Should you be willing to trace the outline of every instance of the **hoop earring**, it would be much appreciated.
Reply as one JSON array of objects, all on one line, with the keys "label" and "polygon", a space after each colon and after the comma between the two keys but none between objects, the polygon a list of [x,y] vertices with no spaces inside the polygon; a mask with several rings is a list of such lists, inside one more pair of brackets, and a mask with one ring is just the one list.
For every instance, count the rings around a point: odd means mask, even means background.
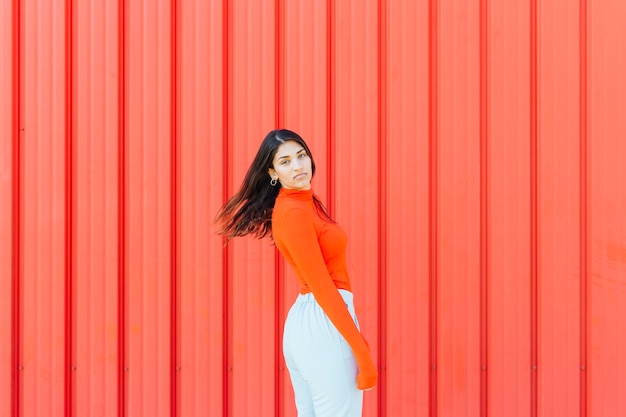
[{"label": "hoop earring", "polygon": [[271,178],[270,185],[274,187],[274,185],[275,187],[277,183],[277,179],[275,178]]}]

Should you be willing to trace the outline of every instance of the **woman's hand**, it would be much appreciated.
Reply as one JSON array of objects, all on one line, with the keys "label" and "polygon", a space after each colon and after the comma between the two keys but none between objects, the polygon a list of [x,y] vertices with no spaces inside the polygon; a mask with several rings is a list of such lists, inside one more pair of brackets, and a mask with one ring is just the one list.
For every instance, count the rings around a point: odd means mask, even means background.
[{"label": "woman's hand", "polygon": [[377,379],[378,373],[376,368],[368,353],[365,358],[357,358],[357,364],[359,367],[359,372],[357,375],[357,388],[361,390],[368,391],[374,388],[377,383]]}]

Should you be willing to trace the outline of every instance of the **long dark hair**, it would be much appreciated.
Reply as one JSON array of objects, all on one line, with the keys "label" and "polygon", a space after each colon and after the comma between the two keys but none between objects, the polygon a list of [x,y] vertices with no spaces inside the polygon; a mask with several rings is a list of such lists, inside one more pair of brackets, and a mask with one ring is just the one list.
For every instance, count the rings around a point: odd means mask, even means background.
[{"label": "long dark hair", "polygon": [[[243,181],[239,191],[230,198],[219,211],[215,220],[219,226],[218,234],[226,236],[229,241],[232,237],[251,235],[257,238],[262,238],[271,234],[271,221],[273,208],[280,189],[280,182],[275,186],[271,186],[268,170],[273,167],[273,160],[279,146],[289,140],[293,140],[302,146],[311,160],[312,176],[315,172],[315,164],[309,148],[305,142],[297,133],[284,129],[270,131],[263,141]],[[313,195],[314,203],[318,211],[326,220],[334,222],[319,199]]]}]

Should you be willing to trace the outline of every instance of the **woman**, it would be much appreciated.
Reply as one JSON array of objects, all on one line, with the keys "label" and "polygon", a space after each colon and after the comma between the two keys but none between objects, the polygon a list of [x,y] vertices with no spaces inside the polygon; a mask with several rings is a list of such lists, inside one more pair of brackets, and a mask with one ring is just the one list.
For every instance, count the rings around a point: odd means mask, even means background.
[{"label": "woman", "polygon": [[240,189],[223,207],[217,217],[221,233],[229,238],[251,234],[259,239],[270,234],[278,249],[293,268],[300,285],[300,292],[286,319],[283,340],[283,352],[294,389],[298,416],[335,417],[361,416],[362,404],[362,390],[373,389],[377,380],[377,372],[365,340],[360,334],[354,308],[345,257],[347,240],[345,232],[335,224],[320,201],[312,192],[311,180],[315,171],[315,165],[309,148],[300,136],[290,130],[274,130],[267,135],[248,171]]}]

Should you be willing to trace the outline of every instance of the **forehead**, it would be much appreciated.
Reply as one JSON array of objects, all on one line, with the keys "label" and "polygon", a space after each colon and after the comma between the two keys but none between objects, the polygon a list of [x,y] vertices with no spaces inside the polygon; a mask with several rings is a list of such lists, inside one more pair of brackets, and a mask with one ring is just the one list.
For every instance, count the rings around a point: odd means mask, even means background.
[{"label": "forehead", "polygon": [[288,157],[296,155],[299,152],[305,148],[297,142],[293,140],[289,140],[282,144],[278,147],[275,155],[275,159],[283,157]]}]

